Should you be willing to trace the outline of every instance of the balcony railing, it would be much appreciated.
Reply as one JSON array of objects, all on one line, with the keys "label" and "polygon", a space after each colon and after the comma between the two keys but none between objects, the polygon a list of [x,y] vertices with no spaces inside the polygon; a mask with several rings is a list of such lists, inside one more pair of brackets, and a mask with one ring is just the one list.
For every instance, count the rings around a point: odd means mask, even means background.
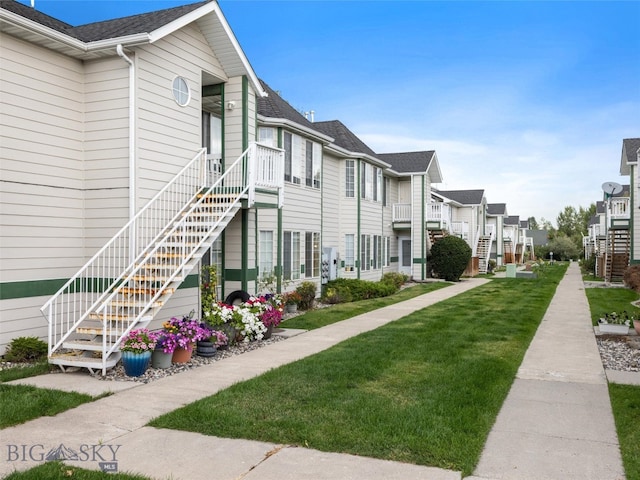
[{"label": "balcony railing", "polygon": [[630,219],[629,211],[630,212],[630,197],[621,197],[617,198],[610,198],[610,219]]}]

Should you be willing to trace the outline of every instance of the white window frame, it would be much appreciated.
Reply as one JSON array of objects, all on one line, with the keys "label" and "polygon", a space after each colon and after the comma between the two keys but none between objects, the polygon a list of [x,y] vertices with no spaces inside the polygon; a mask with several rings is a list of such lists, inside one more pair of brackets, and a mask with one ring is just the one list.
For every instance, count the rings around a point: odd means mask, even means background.
[{"label": "white window frame", "polygon": [[260,279],[263,280],[267,276],[271,276],[274,270],[273,259],[274,246],[273,241],[273,230],[260,230],[259,233],[258,262]]},{"label": "white window frame", "polygon": [[173,97],[176,102],[179,106],[183,107],[187,106],[190,102],[191,98],[191,90],[188,82],[184,77],[180,76],[175,76],[172,82],[172,89]]},{"label": "white window frame", "polygon": [[349,272],[353,272],[355,269],[355,234],[345,234],[345,271]]},{"label": "white window frame", "polygon": [[345,163],[345,196],[348,198],[355,198],[355,160],[351,159],[347,159]]}]

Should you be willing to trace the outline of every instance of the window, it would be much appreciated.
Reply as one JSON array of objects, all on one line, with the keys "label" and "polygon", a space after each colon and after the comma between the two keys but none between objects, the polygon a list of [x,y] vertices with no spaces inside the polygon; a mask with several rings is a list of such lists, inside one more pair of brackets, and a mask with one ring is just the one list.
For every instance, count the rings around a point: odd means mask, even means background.
[{"label": "window", "polygon": [[383,262],[384,260],[383,266],[386,266],[385,267],[390,265],[390,237],[385,235],[384,239],[384,243]]},{"label": "window", "polygon": [[360,248],[361,252],[360,257],[361,255],[361,270],[371,270],[371,236],[367,235],[361,235],[361,243]]},{"label": "window", "polygon": [[261,230],[259,233],[259,247],[258,251],[259,259],[259,272],[260,278],[264,280],[264,278],[273,274],[273,231],[267,231]]},{"label": "window", "polygon": [[307,186],[313,186],[313,145],[311,141],[306,141],[305,146],[306,144],[305,155],[305,174],[306,172],[305,178]]},{"label": "window", "polygon": [[377,202],[382,200],[382,170],[379,168],[362,162],[360,170],[361,177],[360,181],[361,185],[361,198],[375,201]]},{"label": "window", "polygon": [[285,181],[291,182],[292,174],[292,134],[288,132],[284,132],[284,139],[285,161]]},{"label": "window", "polygon": [[295,184],[301,184],[301,179],[303,175],[304,164],[306,157],[305,148],[305,144],[302,138],[297,135],[292,135],[292,149],[291,172],[291,182]]},{"label": "window", "polygon": [[322,155],[322,148],[321,144],[317,143],[313,143],[313,167],[312,165],[313,173],[313,187],[319,190],[321,183],[321,177]]},{"label": "window", "polygon": [[182,77],[179,76],[175,78],[174,77],[172,90],[175,101],[181,106],[185,106],[189,104],[191,96],[191,93],[187,81]]},{"label": "window", "polygon": [[258,134],[260,144],[261,143],[273,147],[277,147],[276,134],[276,129],[272,128],[264,127],[259,127]]},{"label": "window", "polygon": [[283,274],[284,280],[296,280],[300,278],[300,232],[284,231],[283,234]]},{"label": "window", "polygon": [[354,271],[355,265],[354,250],[355,252],[354,244],[355,238],[354,234],[345,234],[345,271]]},{"label": "window", "polygon": [[388,206],[389,204],[389,198],[390,182],[390,178],[388,177],[384,177],[383,186],[383,206]]},{"label": "window", "polygon": [[346,160],[345,167],[345,196],[349,198],[355,197],[355,160]]},{"label": "window", "polygon": [[319,277],[320,275],[321,262],[320,247],[320,234],[316,232],[305,232],[305,277]]}]

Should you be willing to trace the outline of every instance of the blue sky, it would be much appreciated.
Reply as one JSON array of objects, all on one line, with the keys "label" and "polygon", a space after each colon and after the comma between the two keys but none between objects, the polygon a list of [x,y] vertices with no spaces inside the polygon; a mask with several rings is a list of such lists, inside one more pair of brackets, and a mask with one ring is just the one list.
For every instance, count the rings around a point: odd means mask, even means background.
[{"label": "blue sky", "polygon": [[[507,203],[508,214],[553,221],[565,206],[585,206],[602,198],[601,184],[605,181],[629,182],[619,174],[622,139],[640,136],[640,1],[283,1],[219,0],[219,4],[258,76],[300,111],[315,110],[315,120],[340,120],[377,153],[436,149],[444,180],[440,189],[484,189],[489,203]],[[187,1],[98,0],[84,1],[35,0],[37,10],[76,25],[191,3]]]}]

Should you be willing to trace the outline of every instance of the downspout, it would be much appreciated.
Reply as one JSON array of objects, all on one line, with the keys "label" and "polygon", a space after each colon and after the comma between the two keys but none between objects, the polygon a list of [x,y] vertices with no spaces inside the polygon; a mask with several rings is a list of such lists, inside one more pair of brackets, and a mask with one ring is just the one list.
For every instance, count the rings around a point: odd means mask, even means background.
[{"label": "downspout", "polygon": [[[121,43],[116,46],[117,54],[129,64],[129,147],[129,217],[130,221],[135,215],[136,211],[136,162],[135,149],[136,145],[135,140],[135,67],[133,60],[125,54]],[[133,262],[136,255],[136,242],[135,225],[132,225],[129,237],[129,252],[130,262]]]}]

